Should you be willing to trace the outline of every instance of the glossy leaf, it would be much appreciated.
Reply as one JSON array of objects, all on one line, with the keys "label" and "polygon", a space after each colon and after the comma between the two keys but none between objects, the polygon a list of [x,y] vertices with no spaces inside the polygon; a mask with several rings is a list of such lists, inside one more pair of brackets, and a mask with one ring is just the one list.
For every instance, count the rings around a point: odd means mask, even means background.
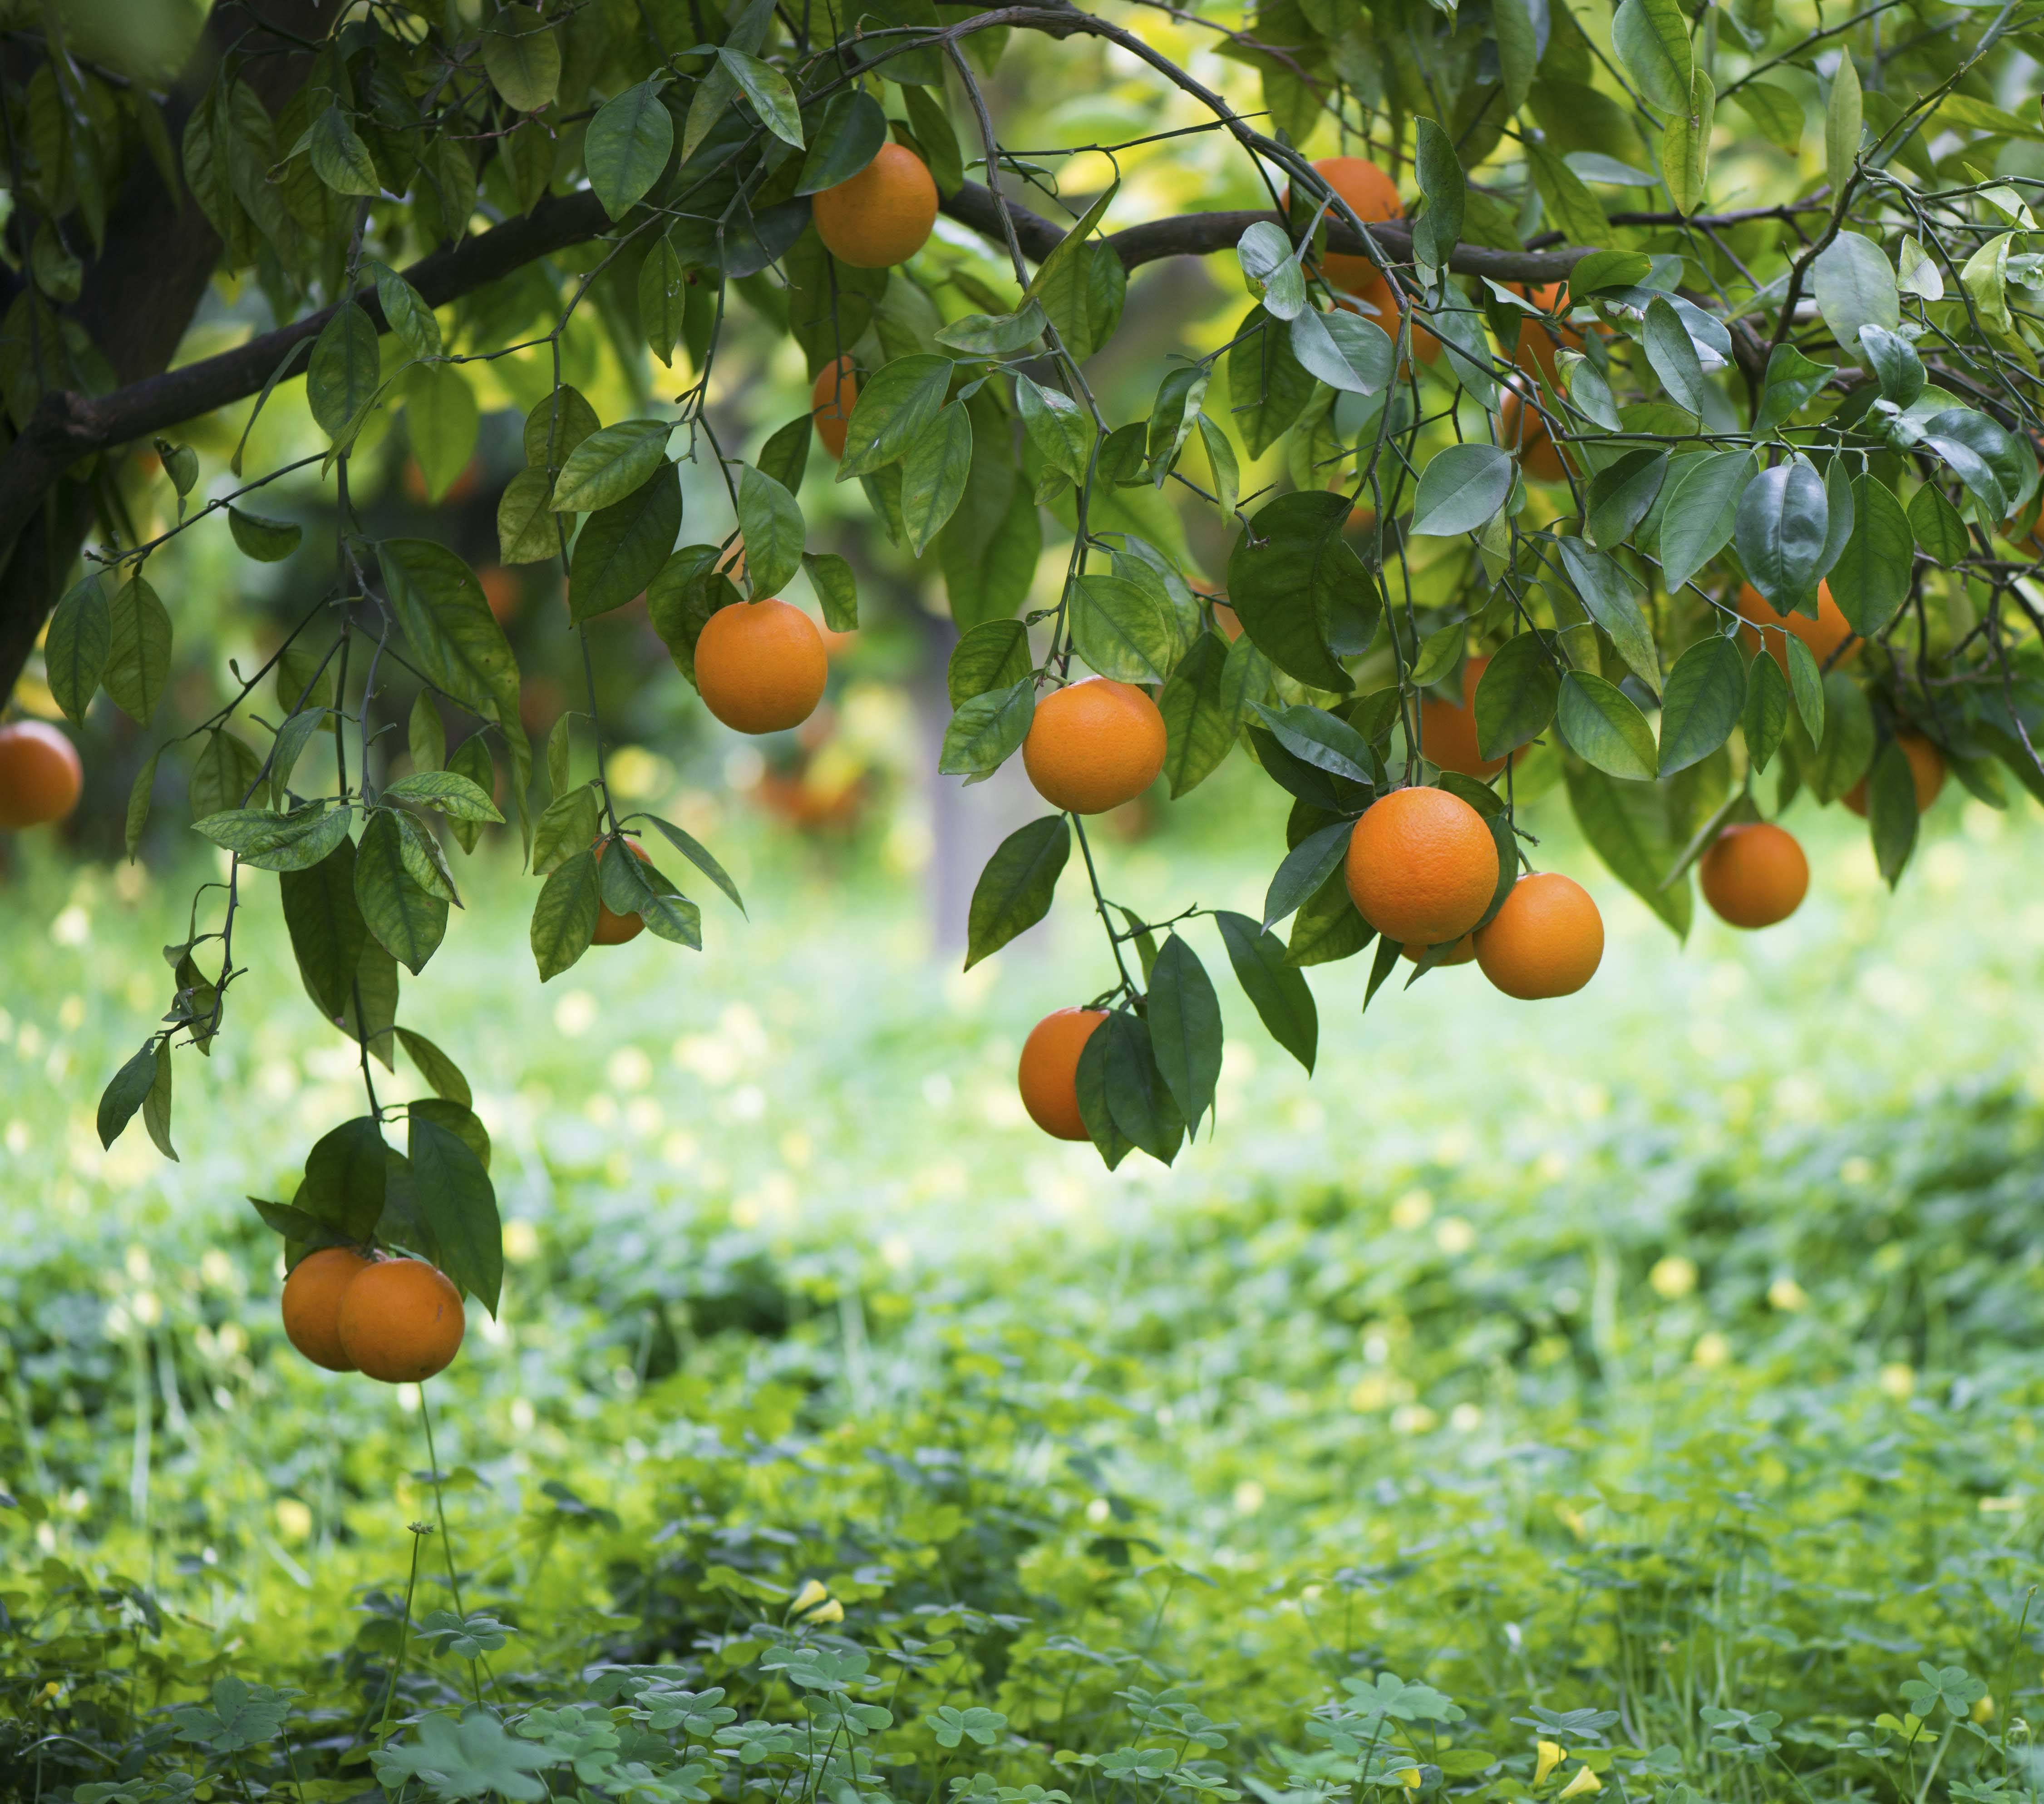
[{"label": "glossy leaf", "polygon": [[1689,647],[1670,669],[1664,694],[1661,722],[1658,774],[1666,776],[1699,763],[1723,744],[1739,721],[1745,704],[1746,679],[1744,658],[1735,641],[1713,634]]},{"label": "glossy leaf", "polygon": [[1062,814],[1043,817],[1011,833],[996,850],[977,882],[969,909],[966,970],[1041,921],[1048,912],[1058,881],[1069,856],[1071,831]]}]

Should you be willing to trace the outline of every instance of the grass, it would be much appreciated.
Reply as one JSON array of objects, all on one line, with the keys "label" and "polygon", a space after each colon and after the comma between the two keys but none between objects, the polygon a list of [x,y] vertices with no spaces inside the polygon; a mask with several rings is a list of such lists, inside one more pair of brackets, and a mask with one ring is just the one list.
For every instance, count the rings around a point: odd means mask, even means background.
[{"label": "grass", "polygon": [[[1062,900],[1051,944],[963,976],[931,960],[906,879],[878,851],[791,848],[703,793],[692,802],[740,871],[753,918],[716,906],[700,959],[644,938],[540,989],[522,945],[530,882],[494,864],[402,1014],[463,1061],[493,1135],[513,1262],[504,1307],[430,1392],[444,1495],[430,1485],[418,1398],[306,1367],[275,1330],[274,1244],[240,1198],[286,1193],[305,1144],[360,1106],[352,1064],[298,994],[269,885],[259,883],[230,1029],[209,1066],[180,1054],[175,1167],[132,1136],[101,1155],[90,1101],[159,1003],[178,887],[28,856],[8,951],[0,1442],[8,1563],[0,1656],[20,1795],[240,1783],[310,1799],[358,1794],[388,1700],[394,1794],[521,1797],[573,1781],[562,1712],[617,1748],[579,1756],[604,1794],[943,1798],[955,1787],[1316,1800],[1344,1784],[1520,1799],[1597,1781],[1639,1796],[1992,1798],[2032,1783],[2014,1719],[2039,1694],[2034,1414],[2039,1395],[2037,1072],[2027,1011],[2043,920],[2035,824],[1947,800],[1896,898],[1842,821],[1801,812],[1817,879],[1801,914],[1765,937],[1701,925],[1683,952],[1633,899],[1593,884],[1612,933],[1604,969],[1581,998],[1533,1008],[1448,971],[1358,1013],[1366,960],[1315,971],[1324,1051],[1310,1083],[1230,995],[1220,1129],[1166,1171],[1043,1142],[1012,1099],[1012,1060],[1031,1021],[1097,987],[1105,953],[1080,892]],[[1107,852],[1110,889],[1139,906],[1256,906],[1279,833],[1239,826],[1246,790],[1217,779],[1160,839]],[[235,1732],[238,1681],[300,1688],[253,1741]],[[1556,798],[1537,822],[1555,867],[1587,877]],[[847,1699],[890,1712],[878,1730],[843,1715]]]}]

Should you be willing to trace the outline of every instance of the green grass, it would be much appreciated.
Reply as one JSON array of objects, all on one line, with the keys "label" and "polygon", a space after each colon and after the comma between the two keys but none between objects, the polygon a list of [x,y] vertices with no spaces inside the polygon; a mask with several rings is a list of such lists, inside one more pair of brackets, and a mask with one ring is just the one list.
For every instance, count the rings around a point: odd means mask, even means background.
[{"label": "green grass", "polygon": [[[356,1730],[482,1704],[525,1748],[582,1724],[586,1783],[606,1795],[943,1798],[955,1784],[1057,1787],[1098,1804],[1248,1788],[1296,1804],[1359,1781],[1517,1801],[1534,1795],[1536,1711],[1617,1710],[1551,1733],[1631,1795],[1988,1797],[2032,1783],[2009,1721],[2036,1707],[2034,1412],[2041,1392],[2038,1061],[2029,1031],[2044,839],[1954,798],[1941,806],[1899,897],[1881,890],[1854,821],[1800,811],[1816,882],[1793,921],[1758,937],[1702,923],[1683,951],[1634,899],[1594,884],[1612,938],[1596,983],[1565,1003],[1515,1005],[1463,969],[1358,1010],[1367,960],[1316,971],[1323,1057],[1310,1083],[1230,994],[1220,1127],[1166,1171],[1138,1156],[1113,1176],[1020,1118],[1012,1064],[1030,1023],[1099,987],[1106,955],[1081,890],[1062,898],[1051,944],[964,976],[930,960],[912,885],[875,852],[794,848],[732,813],[713,825],[745,882],[751,921],[717,904],[699,959],[644,937],[540,989],[523,944],[531,881],[492,864],[402,1014],[463,1060],[492,1131],[513,1259],[500,1325],[482,1321],[431,1399],[451,1537],[441,1540],[416,1398],[305,1367],[275,1329],[275,1244],[241,1198],[286,1194],[309,1139],[359,1108],[359,1077],[297,990],[270,885],[259,879],[229,1030],[210,1063],[179,1055],[176,1166],[131,1137],[100,1155],[91,1100],[160,1004],[181,886],[64,868],[29,848],[7,950],[0,1480],[8,1491],[0,1772],[25,1797],[140,1775],[136,1798],[179,1796],[175,1777],[348,1798],[372,1781]],[[1110,890],[1142,908],[1257,905],[1279,826],[1241,827],[1247,788],[1221,779],[1161,839],[1105,851]],[[693,1742],[590,1667],[667,1662],[686,1686],[724,1686],[759,1759],[683,1781]],[[282,1742],[159,1717],[225,1675],[303,1690]],[[1996,1700],[1984,1729],[1876,1729],[1923,1663],[1976,1674]],[[455,1603],[516,1626],[476,1664],[411,1633],[390,1684],[417,1521],[426,1523],[411,1621]],[[892,1725],[783,1748],[797,1694],[883,1704]],[[784,1679],[777,1645],[870,1656],[876,1685],[842,1694]],[[413,1798],[482,1789],[504,1750],[476,1728],[455,1777],[410,1781]],[[1557,798],[1534,821],[1555,867],[1587,876]],[[1468,1716],[1420,1694],[1342,1688],[1387,1670],[1439,1688]],[[840,1602],[841,1625],[790,1617],[810,1578]]]}]

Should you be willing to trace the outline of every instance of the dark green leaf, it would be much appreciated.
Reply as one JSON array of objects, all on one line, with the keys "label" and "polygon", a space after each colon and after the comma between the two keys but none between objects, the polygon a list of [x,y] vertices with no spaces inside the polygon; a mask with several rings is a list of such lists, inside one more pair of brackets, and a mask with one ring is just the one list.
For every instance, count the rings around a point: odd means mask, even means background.
[{"label": "dark green leaf", "polygon": [[582,157],[590,184],[611,219],[618,219],[651,190],[664,169],[674,145],[673,119],[659,96],[664,78],[655,76],[626,90],[602,106],[589,124],[583,141]]},{"label": "dark green leaf", "polygon": [[1586,762],[1615,777],[1635,780],[1650,779],[1654,775],[1657,755],[1652,729],[1635,703],[1616,686],[1589,671],[1570,669],[1562,678],[1557,702],[1557,725],[1563,741]]},{"label": "dark green leaf", "polygon": [[231,534],[242,553],[257,562],[274,563],[288,558],[297,548],[303,537],[303,528],[296,522],[278,521],[230,506],[228,510]]},{"label": "dark green leaf", "polygon": [[933,354],[899,357],[885,366],[861,388],[846,428],[845,450],[840,461],[837,481],[870,474],[898,460],[942,410],[954,367],[950,359]]},{"label": "dark green leaf", "polygon": [[1554,719],[1562,680],[1554,655],[1535,634],[1528,631],[1509,639],[1492,658],[1478,684],[1473,703],[1480,756],[1489,760],[1504,757],[1541,734]]},{"label": "dark green leaf", "polygon": [[44,640],[45,675],[51,691],[67,717],[80,726],[104,674],[111,645],[111,614],[101,579],[95,572],[68,590],[52,614]]},{"label": "dark green leaf", "polygon": [[109,647],[102,681],[111,699],[141,726],[148,725],[170,677],[172,647],[172,628],[170,614],[151,585],[138,575],[121,587],[110,605]]},{"label": "dark green leaf", "polygon": [[1723,744],[1739,719],[1745,702],[1746,675],[1744,658],[1735,642],[1713,634],[1689,647],[1670,670],[1663,697],[1658,774],[1666,776],[1698,763]]},{"label": "dark green leaf", "polygon": [[1643,447],[1624,452],[1597,471],[1591,481],[1583,537],[1598,549],[1610,550],[1624,543],[1646,516],[1660,493],[1671,459],[1665,449]]},{"label": "dark green leaf", "polygon": [[1341,537],[1350,508],[1345,495],[1302,492],[1281,497],[1259,510],[1238,540],[1228,563],[1229,598],[1249,637],[1281,671],[1315,687],[1346,692],[1354,685],[1331,648],[1338,641],[1360,651],[1376,625],[1380,607],[1376,589],[1361,560]]},{"label": "dark green leaf", "polygon": [[571,967],[587,949],[593,938],[601,902],[596,855],[586,849],[571,855],[548,876],[536,906],[531,929],[531,944],[543,983]]},{"label": "dark green leaf", "polygon": [[704,875],[712,881],[743,914],[746,912],[738,888],[723,866],[708,849],[685,830],[655,815],[635,816],[646,820]]},{"label": "dark green leaf", "polygon": [[102,1148],[110,1148],[143,1104],[156,1079],[157,1064],[157,1041],[152,1037],[117,1071],[106,1088],[98,1106],[97,1128]]},{"label": "dark green leaf", "polygon": [[371,933],[401,963],[417,975],[440,944],[447,924],[448,903],[421,887],[405,867],[399,817],[387,808],[370,810],[356,852],[355,875],[356,902]]},{"label": "dark green leaf", "polygon": [[1761,472],[1743,490],[1736,513],[1734,543],[1752,585],[1781,613],[1787,613],[1813,591],[1828,533],[1829,508],[1823,483],[1807,463],[1788,462]]},{"label": "dark green leaf", "polygon": [[387,1189],[387,1148],[376,1121],[370,1116],[357,1117],[329,1132],[314,1144],[306,1159],[303,1179],[292,1205],[350,1241],[365,1242],[375,1230],[383,1209]]},{"label": "dark green leaf", "polygon": [[1871,838],[1880,873],[1892,889],[1896,885],[1914,848],[1918,833],[1919,815],[1913,769],[1900,742],[1892,739],[1886,742],[1875,757],[1867,781],[1867,809]]},{"label": "dark green leaf", "polygon": [[1301,972],[1287,964],[1285,943],[1247,916],[1223,910],[1214,916],[1235,975],[1267,1031],[1310,1073],[1316,1060],[1317,1015],[1312,993]]},{"label": "dark green leaf", "polygon": [[810,132],[809,148],[794,191],[797,195],[814,194],[848,181],[870,164],[887,139],[887,117],[878,101],[859,88],[842,90],[829,102],[820,121]]},{"label": "dark green leaf", "polygon": [[439,1247],[442,1269],[461,1289],[480,1300],[494,1316],[498,1305],[502,1273],[501,1229],[494,1193],[482,1162],[459,1136],[415,1107],[409,1112],[408,1145],[413,1202]]},{"label": "dark green leaf", "polygon": [[1343,862],[1354,823],[1343,818],[1308,836],[1291,848],[1270,881],[1264,906],[1264,927],[1270,928],[1286,918],[1321,889]]},{"label": "dark green leaf", "polygon": [[431,1040],[410,1029],[400,1027],[396,1030],[398,1040],[437,1096],[469,1110],[474,1101],[469,1084],[457,1065]]},{"label": "dark green leaf", "polygon": [[996,851],[979,877],[969,907],[967,970],[1046,917],[1070,851],[1070,832],[1064,815],[1055,814],[1038,819],[1009,835]]},{"label": "dark green leaf", "polygon": [[1869,473],[1859,475],[1852,483],[1854,524],[1839,558],[1827,577],[1834,601],[1856,633],[1869,639],[1883,630],[1899,611],[1908,594],[1915,549],[1910,519],[1891,488]]},{"label": "dark green leaf", "polygon": [[973,430],[965,405],[955,402],[943,406],[909,444],[902,461],[901,513],[910,552],[918,556],[953,514],[965,492],[974,448]]},{"label": "dark green leaf", "polygon": [[1824,721],[1816,756],[1804,774],[1813,793],[1825,804],[1836,800],[1866,774],[1875,750],[1875,728],[1872,711],[1862,690],[1843,672],[1834,671],[1823,679]]},{"label": "dark green leaf", "polygon": [[948,698],[955,709],[974,696],[1011,687],[1030,675],[1032,668],[1027,631],[1020,621],[1010,619],[984,621],[963,634],[952,651],[946,668]]},{"label": "dark green leaf", "polygon": [[1228,655],[1228,644],[1211,629],[1203,631],[1175,667],[1157,699],[1167,733],[1164,771],[1173,800],[1200,784],[1226,758],[1237,737],[1243,716],[1230,698],[1225,679]]},{"label": "dark green leaf", "polygon": [[1223,1028],[1218,998],[1200,960],[1187,943],[1174,933],[1167,935],[1148,977],[1147,1017],[1155,1060],[1192,1134],[1196,1137],[1201,1121],[1212,1107],[1222,1060]]},{"label": "dark green leaf", "polygon": [[1773,658],[1765,649],[1755,653],[1746,675],[1746,693],[1740,721],[1750,763],[1755,772],[1763,772],[1778,748],[1787,725],[1792,701],[1788,682]]},{"label": "dark green leaf", "polygon": [[305,987],[321,1013],[331,1020],[340,1017],[348,1008],[367,930],[355,894],[355,851],[352,841],[344,837],[319,864],[302,870],[286,872],[279,880],[286,926]]}]

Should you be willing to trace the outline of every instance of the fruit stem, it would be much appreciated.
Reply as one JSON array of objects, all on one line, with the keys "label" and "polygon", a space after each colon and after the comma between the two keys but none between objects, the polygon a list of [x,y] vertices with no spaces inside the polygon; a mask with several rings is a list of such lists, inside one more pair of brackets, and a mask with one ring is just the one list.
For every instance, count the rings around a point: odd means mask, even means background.
[{"label": "fruit stem", "polygon": [[1082,817],[1074,813],[1070,817],[1084,859],[1097,912],[1106,931],[1124,992],[1133,998],[1136,991],[1130,977],[1097,876],[1094,861]]},{"label": "fruit stem", "polygon": [[431,1480],[439,1526],[448,1567],[450,1588],[456,1610],[465,1617],[467,1614],[463,1604],[444,1511],[443,1494],[425,1385],[422,1382],[419,1387],[422,1420],[428,1444]]},{"label": "fruit stem", "polygon": [[425,1524],[415,1523],[408,1525],[413,1537],[410,1571],[407,1584],[401,1630],[400,1648],[391,1671],[378,1731],[377,1744],[379,1749],[386,1744],[390,1709],[408,1651],[412,1604],[417,1574],[420,1537],[431,1530]]}]

